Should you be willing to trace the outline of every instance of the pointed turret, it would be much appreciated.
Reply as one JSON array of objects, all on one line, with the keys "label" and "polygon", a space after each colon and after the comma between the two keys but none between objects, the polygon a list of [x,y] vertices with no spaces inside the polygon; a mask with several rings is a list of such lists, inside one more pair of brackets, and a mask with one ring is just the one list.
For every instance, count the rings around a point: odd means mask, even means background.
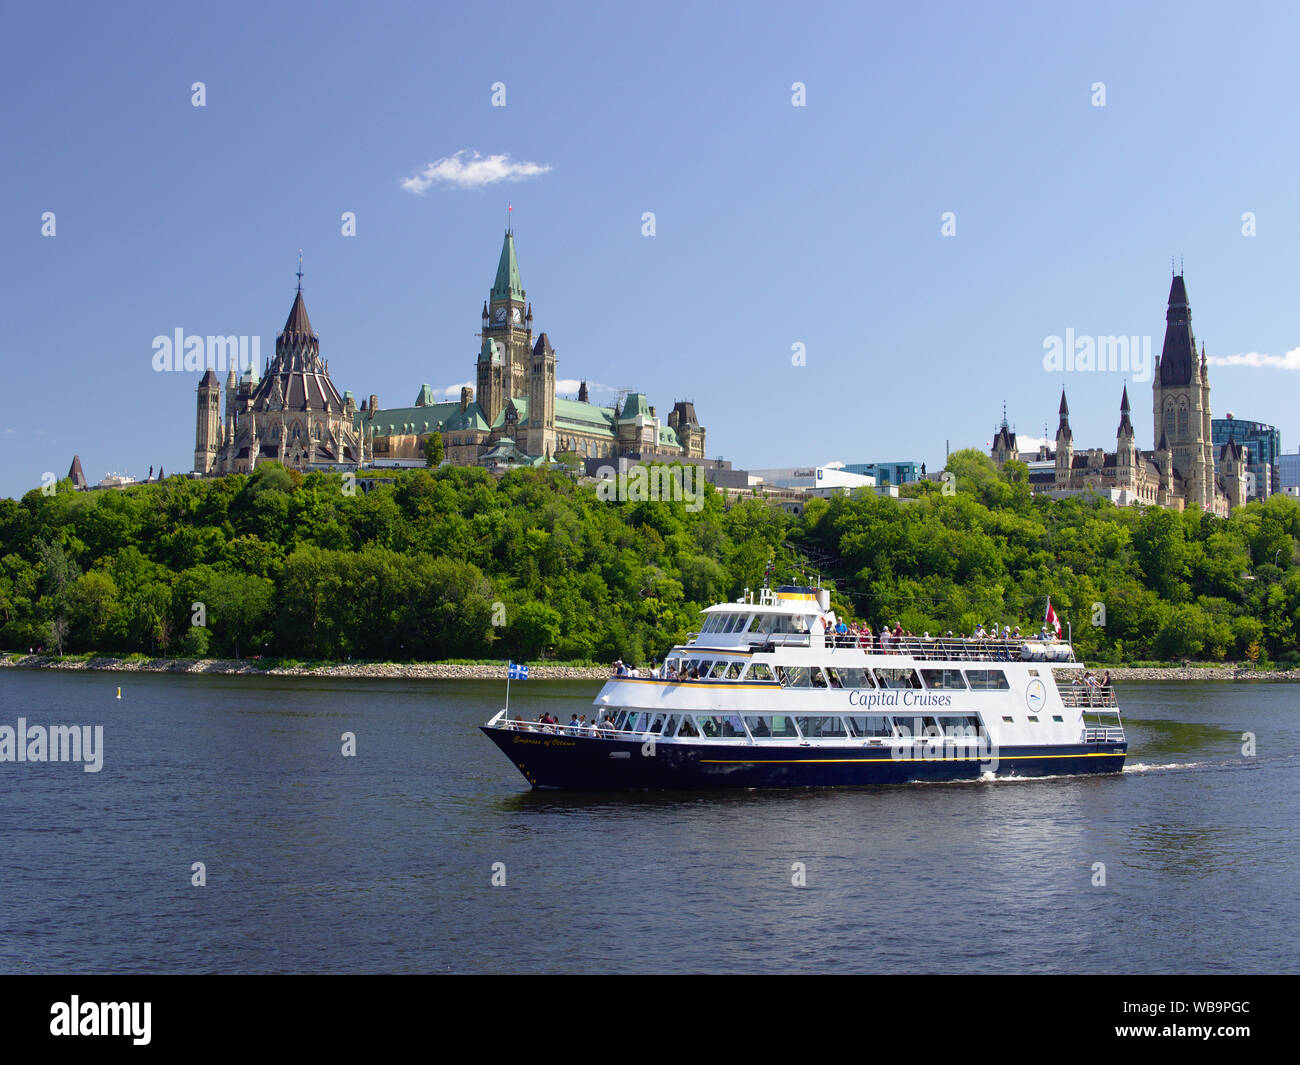
[{"label": "pointed turret", "polygon": [[1063,388],[1059,411],[1059,420],[1057,436],[1058,441],[1064,440],[1068,441],[1072,440],[1072,432],[1069,425],[1069,413],[1068,404],[1066,398],[1065,390]]},{"label": "pointed turret", "polygon": [[1120,410],[1121,416],[1117,436],[1121,438],[1134,436],[1134,432],[1130,417],[1131,409],[1127,393],[1127,388],[1125,384],[1123,391]]},{"label": "pointed turret", "polygon": [[1166,317],[1167,327],[1159,365],[1159,377],[1161,385],[1165,387],[1187,385],[1192,379],[1196,364],[1196,347],[1191,325],[1191,314],[1183,275],[1175,275],[1172,280]]},{"label": "pointed turret", "polygon": [[523,301],[524,293],[520,279],[512,231],[506,230],[497,272],[491,295],[493,301],[511,298]]},{"label": "pointed turret", "polygon": [[314,335],[306,309],[301,289],[299,288],[282,332],[285,336],[295,334],[309,337]]}]

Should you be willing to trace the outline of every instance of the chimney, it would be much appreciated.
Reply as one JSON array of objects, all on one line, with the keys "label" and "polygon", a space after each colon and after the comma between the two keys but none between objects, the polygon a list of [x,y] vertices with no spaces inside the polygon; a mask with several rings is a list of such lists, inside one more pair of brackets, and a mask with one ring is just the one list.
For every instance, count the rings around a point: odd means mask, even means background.
[{"label": "chimney", "polygon": [[460,410],[463,414],[472,400],[473,394],[473,389],[469,387],[462,387],[460,394]]}]

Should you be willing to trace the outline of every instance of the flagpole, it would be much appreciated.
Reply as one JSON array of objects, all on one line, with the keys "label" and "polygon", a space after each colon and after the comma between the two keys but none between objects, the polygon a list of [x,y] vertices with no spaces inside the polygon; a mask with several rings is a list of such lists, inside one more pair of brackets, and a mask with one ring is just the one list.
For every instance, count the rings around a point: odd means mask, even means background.
[{"label": "flagpole", "polygon": [[508,718],[509,699],[509,691],[511,675],[511,664],[508,660],[507,671],[507,682],[505,706],[505,710]]}]

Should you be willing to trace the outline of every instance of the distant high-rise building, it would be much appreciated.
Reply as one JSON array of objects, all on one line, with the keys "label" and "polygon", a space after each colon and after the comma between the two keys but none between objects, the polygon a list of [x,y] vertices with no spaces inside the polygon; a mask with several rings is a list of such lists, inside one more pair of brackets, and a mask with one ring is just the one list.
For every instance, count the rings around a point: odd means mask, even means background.
[{"label": "distant high-rise building", "polygon": [[1280,472],[1278,465],[1281,454],[1280,431],[1271,425],[1237,418],[1230,411],[1225,418],[1212,420],[1213,441],[1217,450],[1230,441],[1242,445],[1247,452],[1248,498],[1262,500],[1280,489]]}]

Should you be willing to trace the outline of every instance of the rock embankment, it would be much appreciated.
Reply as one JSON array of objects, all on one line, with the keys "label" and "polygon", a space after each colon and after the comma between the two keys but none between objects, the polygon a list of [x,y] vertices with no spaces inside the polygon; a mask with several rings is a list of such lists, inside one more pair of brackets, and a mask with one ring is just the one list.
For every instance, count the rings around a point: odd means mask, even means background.
[{"label": "rock embankment", "polygon": [[[426,663],[342,663],[308,666],[262,666],[260,662],[247,660],[137,659],[120,659],[106,656],[87,659],[60,659],[56,656],[34,655],[0,657],[0,666],[23,668],[44,668],[69,671],[94,670],[129,672],[293,676],[358,679],[505,679],[506,666]],[[604,679],[612,673],[608,667],[538,666],[529,666],[529,679]]]},{"label": "rock embankment", "polygon": [[[1240,680],[1257,681],[1300,681],[1300,669],[1284,670],[1263,670],[1225,665],[1201,667],[1159,667],[1143,668],[1111,667],[1110,672],[1113,681],[1145,680],[1172,681]],[[1097,674],[1105,673],[1105,669],[1094,669]]]}]

